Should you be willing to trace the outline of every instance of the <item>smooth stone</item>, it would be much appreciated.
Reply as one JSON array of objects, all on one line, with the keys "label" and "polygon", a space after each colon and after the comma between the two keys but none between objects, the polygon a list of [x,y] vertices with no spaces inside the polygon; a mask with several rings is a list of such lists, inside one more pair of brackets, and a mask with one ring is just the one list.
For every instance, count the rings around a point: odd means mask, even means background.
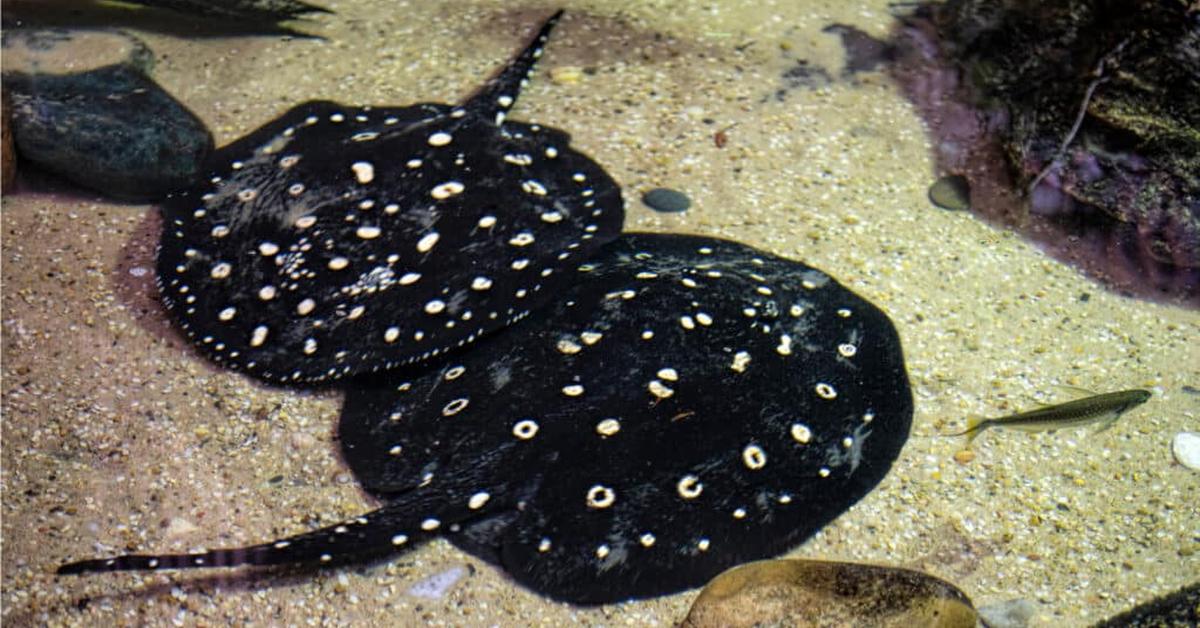
[{"label": "smooth stone", "polygon": [[1192,470],[1200,471],[1200,433],[1192,432],[1180,432],[1173,437],[1172,442],[1172,451],[1176,460],[1185,467]]},{"label": "smooth stone", "polygon": [[689,198],[684,194],[675,190],[664,188],[655,188],[645,193],[642,198],[643,203],[656,211],[667,213],[678,213],[686,211],[690,206],[691,202]]},{"label": "smooth stone", "polygon": [[959,211],[969,209],[970,205],[970,189],[969,182],[965,176],[959,175],[948,175],[940,178],[929,187],[928,196],[931,202],[936,206],[943,209]]},{"label": "smooth stone", "polygon": [[203,123],[135,66],[120,63],[81,73],[47,74],[5,73],[5,89],[11,94],[13,106],[13,130],[18,153],[24,159],[83,186],[126,201],[153,201],[198,179],[202,162],[213,149],[213,138]]},{"label": "smooth stone", "polygon": [[130,65],[146,73],[153,69],[154,57],[150,49],[136,37],[120,31],[70,31],[62,29],[18,29],[4,31],[2,42],[2,66],[6,82],[10,73],[18,73],[30,75],[75,74],[114,65]]},{"label": "smooth stone", "polygon": [[991,628],[1026,628],[1037,613],[1037,608],[1034,603],[1026,599],[1015,599],[979,607],[978,612],[985,625]]},{"label": "smooth stone", "polygon": [[813,627],[822,626],[921,626],[936,628],[975,628],[978,615],[966,595],[950,583],[918,571],[885,566],[798,559],[780,559],[747,563],[723,572],[704,587],[680,628],[775,626]]}]

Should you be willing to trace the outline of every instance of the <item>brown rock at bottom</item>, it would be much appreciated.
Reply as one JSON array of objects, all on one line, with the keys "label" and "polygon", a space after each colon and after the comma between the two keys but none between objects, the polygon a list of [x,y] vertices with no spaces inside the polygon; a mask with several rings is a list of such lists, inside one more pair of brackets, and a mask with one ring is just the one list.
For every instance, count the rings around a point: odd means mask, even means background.
[{"label": "brown rock at bottom", "polygon": [[972,628],[976,625],[977,613],[967,596],[951,583],[918,571],[884,566],[799,559],[781,559],[747,563],[723,572],[705,586],[680,628],[791,626],[799,627],[846,626]]}]

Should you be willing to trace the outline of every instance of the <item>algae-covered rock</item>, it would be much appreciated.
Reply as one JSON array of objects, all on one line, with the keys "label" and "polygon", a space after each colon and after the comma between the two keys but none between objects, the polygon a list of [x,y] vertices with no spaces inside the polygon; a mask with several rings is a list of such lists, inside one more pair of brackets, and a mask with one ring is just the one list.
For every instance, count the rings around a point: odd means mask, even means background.
[{"label": "algae-covered rock", "polygon": [[1183,0],[1065,0],[1045,3],[1022,0],[949,0],[943,4],[924,4],[902,21],[894,39],[900,60],[893,72],[925,118],[934,137],[940,171],[969,177],[975,210],[1044,244],[1048,251],[1123,292],[1200,304],[1200,96],[1200,4]]},{"label": "algae-covered rock", "polygon": [[1096,624],[1093,628],[1155,628],[1194,627],[1200,625],[1200,581],[1183,587],[1173,592],[1148,601],[1118,615]]},{"label": "algae-covered rock", "polygon": [[147,48],[128,35],[107,32],[21,31],[4,33],[4,91],[11,97],[13,133],[17,150],[23,159],[79,184],[120,199],[139,201],[154,200],[197,179],[201,163],[213,148],[213,138],[203,123],[144,73],[153,60]]},{"label": "algae-covered rock", "polygon": [[702,591],[682,624],[682,628],[790,626],[799,628],[823,626],[975,628],[978,616],[967,596],[952,584],[919,571],[884,566],[800,559],[780,559],[752,562],[727,570],[712,580]]}]

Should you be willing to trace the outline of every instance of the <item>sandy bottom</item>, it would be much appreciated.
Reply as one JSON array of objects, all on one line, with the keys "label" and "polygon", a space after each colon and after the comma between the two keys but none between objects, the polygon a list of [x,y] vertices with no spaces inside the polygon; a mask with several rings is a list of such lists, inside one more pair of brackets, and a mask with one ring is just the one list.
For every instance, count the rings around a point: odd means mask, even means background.
[{"label": "sandy bottom", "polygon": [[[820,267],[891,314],[902,336],[917,402],[913,435],[890,476],[862,502],[793,553],[798,556],[859,560],[922,568],[957,583],[980,605],[1023,597],[1040,609],[1035,626],[1083,626],[1196,579],[1200,571],[1200,476],[1173,462],[1169,442],[1176,431],[1200,429],[1200,314],[1115,296],[1019,240],[963,214],[934,209],[924,195],[935,176],[922,123],[882,73],[843,77],[841,44],[820,28],[841,21],[883,37],[891,20],[883,2],[721,1],[565,2],[568,13],[513,117],[563,128],[625,187],[629,230],[685,232],[733,238]],[[175,551],[260,542],[372,509],[335,453],[339,395],[273,389],[207,364],[174,332],[157,302],[152,269],[158,217],[153,207],[110,204],[81,192],[50,191],[26,178],[3,203],[3,620],[6,625],[250,624],[255,625],[669,625],[681,619],[696,593],[588,609],[550,602],[511,583],[502,573],[440,540],[375,566],[302,575],[171,573],[56,579],[51,572],[62,561],[126,551]],[[339,1],[306,27],[328,39],[183,37],[139,29],[159,58],[155,77],[211,126],[220,144],[236,138],[304,99],[326,98],[359,105],[458,101],[512,55],[552,4],[514,10],[503,2]],[[1067,397],[1062,383],[1102,391],[1144,386],[1156,396],[1108,432],[987,433],[966,465],[952,459],[961,441],[928,436],[961,426],[967,414],[999,415]],[[656,214],[639,203],[641,191],[661,185],[685,191],[695,203],[685,214]],[[413,586],[456,568],[462,575],[441,598],[420,597]],[[783,76],[802,58],[833,78],[803,87]],[[573,66],[587,69],[577,82],[551,82],[548,69]],[[723,129],[729,141],[718,148],[713,135]]]}]

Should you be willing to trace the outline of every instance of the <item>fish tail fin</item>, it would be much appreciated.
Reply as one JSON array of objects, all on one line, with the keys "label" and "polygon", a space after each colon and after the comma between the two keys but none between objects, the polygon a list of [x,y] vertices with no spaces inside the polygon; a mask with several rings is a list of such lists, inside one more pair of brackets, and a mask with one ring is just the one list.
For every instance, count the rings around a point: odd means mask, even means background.
[{"label": "fish tail fin", "polygon": [[966,445],[968,448],[971,444],[988,425],[985,418],[978,416],[972,415],[967,417],[967,425],[964,431],[947,434],[944,435],[948,437],[966,436],[967,440]]},{"label": "fish tail fin", "polygon": [[61,565],[56,571],[56,575],[67,575],[117,571],[204,568],[226,568],[246,565],[259,566],[294,564],[327,565],[393,553],[437,535],[441,522],[431,518],[422,519],[413,517],[413,504],[403,501],[331,526],[266,543],[236,548],[216,549],[198,553],[149,555],[135,554],[73,562]]},{"label": "fish tail fin", "polygon": [[497,75],[491,79],[471,97],[464,106],[483,116],[494,118],[498,126],[502,123],[507,113],[515,103],[520,92],[538,59],[551,32],[563,14],[561,9],[544,22],[537,34],[529,45]]}]

